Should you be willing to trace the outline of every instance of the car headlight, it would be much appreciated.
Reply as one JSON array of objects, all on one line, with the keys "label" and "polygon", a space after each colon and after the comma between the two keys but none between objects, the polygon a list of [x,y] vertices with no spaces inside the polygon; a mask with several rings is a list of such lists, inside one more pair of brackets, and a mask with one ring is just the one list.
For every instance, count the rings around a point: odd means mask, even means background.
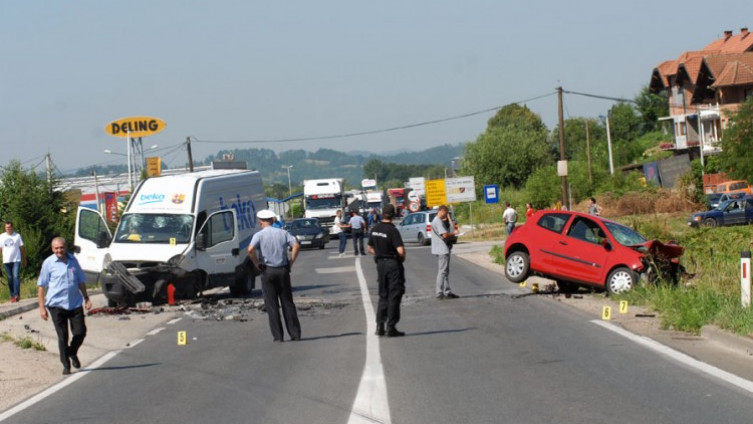
[{"label": "car headlight", "polygon": [[107,270],[112,262],[112,258],[110,254],[108,253],[106,253],[103,258],[102,268],[103,270]]},{"label": "car headlight", "polygon": [[298,235],[295,236],[295,237],[297,241],[300,241],[301,237]]},{"label": "car headlight", "polygon": [[323,238],[323,233],[320,233],[315,236],[316,239],[320,239]]},{"label": "car headlight", "polygon": [[701,217],[699,216],[694,216],[693,219],[698,222],[702,221],[701,220]]}]

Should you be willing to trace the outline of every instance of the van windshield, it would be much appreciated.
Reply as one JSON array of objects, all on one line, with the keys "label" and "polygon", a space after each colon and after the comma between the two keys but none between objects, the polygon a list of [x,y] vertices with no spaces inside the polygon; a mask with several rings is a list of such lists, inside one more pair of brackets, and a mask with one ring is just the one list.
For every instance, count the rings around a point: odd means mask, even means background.
[{"label": "van windshield", "polygon": [[326,196],[328,197],[314,195],[306,197],[306,209],[336,209],[341,207],[341,196]]},{"label": "van windshield", "polygon": [[121,243],[145,243],[168,244],[184,244],[190,241],[194,217],[191,215],[169,214],[147,214],[131,213],[123,216],[118,226],[114,240],[114,242]]}]

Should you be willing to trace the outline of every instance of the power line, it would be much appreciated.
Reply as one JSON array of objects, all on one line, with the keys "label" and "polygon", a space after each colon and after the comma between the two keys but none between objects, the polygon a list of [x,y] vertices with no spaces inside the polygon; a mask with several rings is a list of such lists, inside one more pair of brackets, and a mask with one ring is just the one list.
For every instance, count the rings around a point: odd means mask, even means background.
[{"label": "power line", "polygon": [[598,95],[585,93],[575,92],[573,91],[563,90],[563,93],[571,94],[576,95],[587,97],[596,98],[605,100],[609,100],[621,102],[637,103],[635,100],[615,97]]},{"label": "power line", "polygon": [[[239,140],[201,140],[193,136],[190,137],[196,142],[200,143],[223,144],[244,144],[267,143],[279,143],[309,141],[314,141],[352,137],[398,131],[418,127],[432,125],[449,121],[462,119],[498,110],[505,106],[496,106],[487,109],[449,117],[416,123],[381,129],[330,135],[293,138],[265,139]],[[547,97],[552,96],[557,93],[553,92],[520,101],[512,102],[517,104],[521,103],[525,103]]]}]

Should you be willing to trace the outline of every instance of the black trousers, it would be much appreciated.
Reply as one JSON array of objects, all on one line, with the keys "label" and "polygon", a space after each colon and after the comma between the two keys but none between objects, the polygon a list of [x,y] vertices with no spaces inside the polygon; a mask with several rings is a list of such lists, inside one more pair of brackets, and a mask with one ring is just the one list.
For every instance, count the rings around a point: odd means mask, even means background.
[{"label": "black trousers", "polygon": [[354,250],[357,256],[360,248],[360,255],[365,255],[364,244],[364,233],[363,229],[352,229],[351,235],[352,234]]},{"label": "black trousers", "polygon": [[277,268],[267,267],[261,275],[264,298],[269,321],[270,329],[273,336],[274,340],[283,340],[284,334],[279,310],[281,305],[285,321],[286,328],[291,339],[300,339],[301,335],[301,329],[295,305],[293,301],[290,274],[289,270],[285,267]]},{"label": "black trousers", "polygon": [[377,311],[377,324],[386,324],[387,328],[394,328],[400,319],[400,305],[402,297],[405,291],[405,281],[403,264],[396,259],[377,259],[378,282],[379,288],[379,299]]},{"label": "black trousers", "polygon": [[[48,307],[57,334],[60,359],[65,368],[70,368],[70,363],[68,358],[76,355],[85,338],[87,329],[86,329],[83,306],[73,310],[69,310],[59,307]],[[69,332],[68,330],[69,324],[72,337],[70,344],[68,344],[69,338]]]}]

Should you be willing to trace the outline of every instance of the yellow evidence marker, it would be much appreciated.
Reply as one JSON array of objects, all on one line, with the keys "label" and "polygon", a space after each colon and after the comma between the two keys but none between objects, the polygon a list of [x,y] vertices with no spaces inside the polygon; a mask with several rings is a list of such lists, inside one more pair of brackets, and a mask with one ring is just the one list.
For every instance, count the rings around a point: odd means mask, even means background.
[{"label": "yellow evidence marker", "polygon": [[521,287],[522,288],[527,286],[527,281],[522,281],[524,282],[519,283],[519,287]]},{"label": "yellow evidence marker", "polygon": [[621,301],[620,300],[619,309],[619,313],[622,314],[627,314],[628,312],[628,301],[623,301],[625,300]]},{"label": "yellow evidence marker", "polygon": [[175,237],[171,237],[169,240],[169,245],[171,246],[175,246],[176,244],[176,239]]},{"label": "yellow evidence marker", "polygon": [[602,320],[607,320],[605,321],[611,320],[611,307],[607,306],[604,306],[603,309],[602,316]]},{"label": "yellow evidence marker", "polygon": [[177,343],[179,346],[183,346],[187,344],[187,336],[186,331],[179,331],[177,334]]}]

